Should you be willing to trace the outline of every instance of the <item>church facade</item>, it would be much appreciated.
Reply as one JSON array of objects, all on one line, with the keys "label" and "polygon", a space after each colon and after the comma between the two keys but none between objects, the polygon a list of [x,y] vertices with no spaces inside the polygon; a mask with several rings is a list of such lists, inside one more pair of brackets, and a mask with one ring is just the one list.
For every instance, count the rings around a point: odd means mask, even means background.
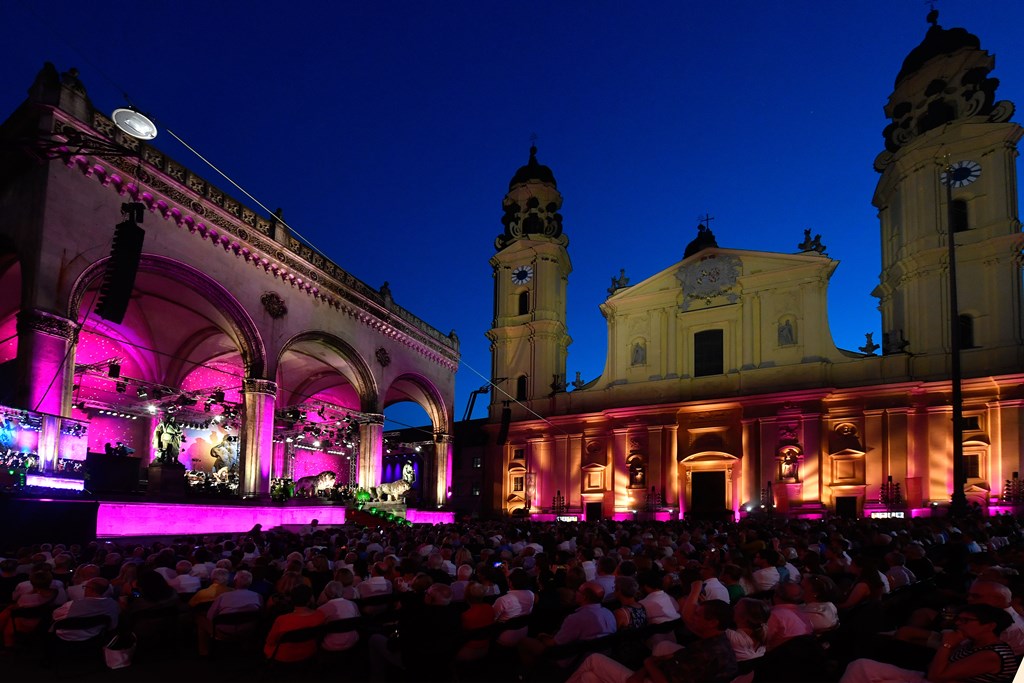
[{"label": "church facade", "polygon": [[[1011,120],[1014,105],[997,99],[993,57],[964,29],[944,29],[936,23],[904,62],[886,109],[885,148],[874,161],[880,177],[873,200],[880,218],[881,276],[876,289],[884,338],[851,352],[834,346],[827,316],[827,288],[838,262],[826,256],[819,237],[806,234],[794,253],[769,253],[721,247],[703,224],[679,261],[637,283],[615,280],[600,308],[607,321],[609,346],[603,375],[588,383],[566,383],[566,360],[571,340],[565,321],[571,263],[560,211],[562,200],[552,170],[538,162],[535,150],[511,180],[504,202],[504,227],[492,256],[495,314],[491,330],[493,390],[488,422],[490,499],[495,512],[606,517],[740,514],[767,504],[793,515],[850,514],[899,510],[912,514],[949,502],[954,489],[951,319],[961,339],[963,488],[968,500],[990,509],[1005,503],[1004,489],[1022,468],[1024,381],[1020,253],[1024,242],[1017,213],[1016,146],[1023,130]],[[956,318],[950,314],[948,234],[955,235],[959,299]]]}]

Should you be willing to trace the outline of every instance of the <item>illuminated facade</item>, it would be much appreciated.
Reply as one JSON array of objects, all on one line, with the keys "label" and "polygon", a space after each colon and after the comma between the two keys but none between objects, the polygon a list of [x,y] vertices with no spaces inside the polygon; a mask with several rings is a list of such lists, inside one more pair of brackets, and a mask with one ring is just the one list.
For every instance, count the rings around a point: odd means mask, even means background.
[{"label": "illuminated facade", "polygon": [[[1,405],[41,416],[33,443],[0,443],[0,454],[29,452],[41,459],[43,473],[52,474],[59,459],[78,460],[124,445],[148,466],[162,442],[189,472],[237,472],[239,497],[268,498],[272,479],[313,477],[332,471],[338,482],[368,487],[381,484],[383,409],[398,401],[419,403],[430,419],[436,455],[417,474],[417,495],[433,508],[447,503],[455,374],[459,356],[456,336],[442,334],[397,304],[386,287],[371,289],[292,234],[282,220],[266,219],[152,147],[119,131],[111,120],[96,110],[73,72],[61,75],[49,64],[39,73],[26,101],[0,129],[7,149],[0,165],[0,340]],[[119,319],[99,302],[101,285],[111,277],[112,236],[126,218],[146,230],[136,277],[129,280],[126,310]],[[163,435],[172,418],[185,437],[180,444]],[[80,425],[76,440],[69,440],[67,425]]]},{"label": "illuminated facade", "polygon": [[[554,173],[532,157],[513,177],[505,203],[504,229],[493,257],[495,312],[491,332],[493,378],[505,393],[493,392],[489,415],[491,504],[498,511],[626,517],[646,511],[662,518],[685,512],[734,515],[768,502],[791,514],[856,514],[895,509],[917,511],[948,503],[953,489],[947,234],[950,219],[956,233],[960,330],[962,338],[965,489],[968,500],[989,508],[1003,504],[1004,484],[1021,470],[1024,342],[1022,338],[1021,250],[1024,243],[1017,214],[1016,145],[1023,131],[1011,120],[1013,104],[995,99],[994,60],[969,32],[932,25],[924,41],[907,56],[886,109],[885,149],[874,162],[881,176],[873,199],[881,220],[882,268],[877,289],[884,338],[851,352],[834,346],[827,319],[827,287],[838,262],[826,256],[818,236],[794,235],[795,253],[767,253],[720,247],[704,225],[680,261],[636,284],[616,279],[600,307],[608,325],[608,351],[603,375],[587,384],[566,382],[568,337],[564,303],[571,266]],[[952,163],[952,204],[948,203],[942,169]]]}]

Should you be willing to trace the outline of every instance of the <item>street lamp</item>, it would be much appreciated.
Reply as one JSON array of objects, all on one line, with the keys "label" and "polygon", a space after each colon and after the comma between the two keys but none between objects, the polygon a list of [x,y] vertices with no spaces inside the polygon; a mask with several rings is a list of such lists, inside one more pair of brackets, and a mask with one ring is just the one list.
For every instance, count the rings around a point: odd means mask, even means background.
[{"label": "street lamp", "polygon": [[953,512],[962,514],[967,508],[964,486],[966,481],[963,451],[963,416],[962,403],[961,336],[957,291],[956,259],[954,237],[955,231],[954,218],[953,187],[963,187],[972,183],[980,176],[980,168],[975,162],[963,161],[952,163],[947,158],[940,180],[946,189],[949,308],[952,404],[953,450],[953,488],[951,504]]}]

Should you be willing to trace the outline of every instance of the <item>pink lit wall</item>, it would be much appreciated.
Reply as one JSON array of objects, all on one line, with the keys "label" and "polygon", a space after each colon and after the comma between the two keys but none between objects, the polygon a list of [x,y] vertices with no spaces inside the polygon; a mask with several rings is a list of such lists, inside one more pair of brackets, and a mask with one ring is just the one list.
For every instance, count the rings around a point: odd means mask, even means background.
[{"label": "pink lit wall", "polygon": [[269,506],[244,507],[146,503],[101,503],[97,515],[97,537],[105,537],[206,534],[211,533],[240,533],[248,530],[258,523],[265,529],[286,525],[308,524],[315,517],[322,526],[345,524],[345,508],[341,506],[313,506],[291,507]]},{"label": "pink lit wall", "polygon": [[406,519],[411,522],[415,523],[434,524],[450,524],[454,523],[454,512],[436,511],[423,511],[412,509],[408,509],[406,513]]},{"label": "pink lit wall", "polygon": [[325,471],[333,471],[340,482],[347,483],[348,473],[348,461],[345,461],[343,456],[299,449],[296,453],[294,464],[294,478],[297,479],[306,476],[313,476]]}]

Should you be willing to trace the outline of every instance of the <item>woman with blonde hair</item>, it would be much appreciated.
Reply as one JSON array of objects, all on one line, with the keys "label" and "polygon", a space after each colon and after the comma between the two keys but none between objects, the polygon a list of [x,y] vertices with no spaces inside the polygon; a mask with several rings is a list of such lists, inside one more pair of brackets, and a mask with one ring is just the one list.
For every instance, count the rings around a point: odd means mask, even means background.
[{"label": "woman with blonde hair", "polygon": [[766,651],[767,635],[767,624],[771,611],[769,605],[763,601],[750,598],[741,598],[735,605],[733,615],[736,628],[727,629],[725,633],[732,647],[740,668],[740,674],[751,670],[755,661],[764,656]]}]

